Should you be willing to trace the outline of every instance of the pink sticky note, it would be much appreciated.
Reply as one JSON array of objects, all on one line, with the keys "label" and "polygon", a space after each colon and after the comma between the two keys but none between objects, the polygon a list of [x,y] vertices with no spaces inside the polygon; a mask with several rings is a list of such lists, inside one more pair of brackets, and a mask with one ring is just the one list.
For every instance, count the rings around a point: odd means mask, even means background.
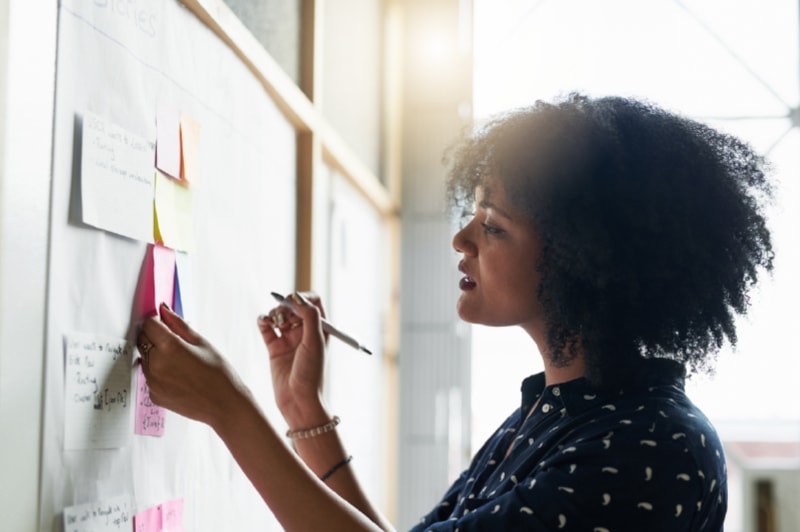
[{"label": "pink sticky note", "polygon": [[157,120],[156,163],[156,167],[164,173],[176,179],[181,180],[181,142],[180,138],[181,126],[180,114],[176,110],[169,108],[163,108],[158,110]]},{"label": "pink sticky note", "polygon": [[166,502],[161,505],[162,527],[162,532],[183,532],[183,499],[179,498]]},{"label": "pink sticky note", "polygon": [[147,248],[140,275],[139,285],[137,291],[137,307],[138,313],[141,318],[158,314],[159,305],[163,302],[173,307],[174,300],[175,251],[157,244],[150,244]]},{"label": "pink sticky note", "polygon": [[161,506],[154,506],[135,514],[133,518],[134,528],[134,532],[161,532],[162,528],[162,523]]},{"label": "pink sticky note", "polygon": [[166,410],[162,407],[155,405],[150,398],[149,390],[144,373],[142,372],[141,365],[137,365],[137,389],[135,415],[135,434],[154,436],[162,436],[165,430]]},{"label": "pink sticky note", "polygon": [[180,118],[181,144],[181,179],[190,182],[196,182],[199,172],[199,125],[191,116],[181,113]]}]

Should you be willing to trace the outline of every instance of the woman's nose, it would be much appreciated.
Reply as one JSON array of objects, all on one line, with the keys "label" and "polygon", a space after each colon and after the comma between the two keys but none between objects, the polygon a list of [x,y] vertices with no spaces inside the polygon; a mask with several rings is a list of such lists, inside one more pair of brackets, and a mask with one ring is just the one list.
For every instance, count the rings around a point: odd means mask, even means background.
[{"label": "woman's nose", "polygon": [[472,223],[470,222],[453,235],[452,245],[455,250],[466,255],[475,255],[475,248],[474,244],[470,238],[469,233]]}]

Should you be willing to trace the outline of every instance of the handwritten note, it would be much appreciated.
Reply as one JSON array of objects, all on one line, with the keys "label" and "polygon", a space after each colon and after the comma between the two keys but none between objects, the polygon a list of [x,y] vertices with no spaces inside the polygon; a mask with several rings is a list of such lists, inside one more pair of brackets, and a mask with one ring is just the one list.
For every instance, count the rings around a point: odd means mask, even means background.
[{"label": "handwritten note", "polygon": [[137,513],[134,517],[134,532],[183,532],[183,499],[175,499],[156,506],[151,507],[141,512]]},{"label": "handwritten note", "polygon": [[149,390],[144,373],[142,372],[141,365],[137,365],[137,389],[135,419],[135,433],[140,435],[161,436],[164,434],[166,421],[166,409],[156,405],[151,401]]},{"label": "handwritten note", "polygon": [[125,340],[78,333],[65,335],[65,436],[64,445],[66,450],[100,448],[116,448],[124,446],[129,440],[131,412],[130,403],[132,350]]},{"label": "handwritten note", "polygon": [[155,237],[157,241],[166,246],[176,250],[191,251],[194,246],[194,237],[192,211],[192,189],[185,185],[167,177],[162,173],[157,171],[155,178]]},{"label": "handwritten note", "polygon": [[154,150],[153,143],[128,131],[93,113],[86,112],[83,117],[81,165],[81,191],[82,221],[89,225],[134,239],[149,242],[153,241]]},{"label": "handwritten note", "polygon": [[130,497],[126,496],[122,496],[111,499],[73,506],[63,509],[64,532],[107,532],[130,531],[132,519],[131,509],[132,505]]},{"label": "handwritten note", "polygon": [[167,107],[163,107],[158,110],[157,119],[156,163],[156,167],[164,173],[176,179],[181,179],[180,169],[181,165],[180,132],[180,114],[175,110]]}]

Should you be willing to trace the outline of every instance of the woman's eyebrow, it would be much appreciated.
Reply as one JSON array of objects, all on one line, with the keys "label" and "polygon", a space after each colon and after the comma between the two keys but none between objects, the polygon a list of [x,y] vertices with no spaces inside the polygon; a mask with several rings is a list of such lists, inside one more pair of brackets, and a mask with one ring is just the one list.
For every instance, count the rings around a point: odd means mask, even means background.
[{"label": "woman's eyebrow", "polygon": [[513,221],[513,217],[506,211],[500,208],[488,200],[481,200],[478,205],[483,209],[491,209],[510,221]]}]

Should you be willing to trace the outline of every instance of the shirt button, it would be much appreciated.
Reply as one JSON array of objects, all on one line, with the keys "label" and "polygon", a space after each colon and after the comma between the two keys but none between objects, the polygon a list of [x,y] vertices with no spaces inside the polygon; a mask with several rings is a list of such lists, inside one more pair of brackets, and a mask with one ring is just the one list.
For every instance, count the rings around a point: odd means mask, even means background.
[{"label": "shirt button", "polygon": [[560,388],[558,387],[554,387],[552,391],[553,395],[557,397],[560,396]]},{"label": "shirt button", "polygon": [[547,404],[544,404],[542,407],[542,412],[546,414],[547,413],[551,410],[551,405]]}]

